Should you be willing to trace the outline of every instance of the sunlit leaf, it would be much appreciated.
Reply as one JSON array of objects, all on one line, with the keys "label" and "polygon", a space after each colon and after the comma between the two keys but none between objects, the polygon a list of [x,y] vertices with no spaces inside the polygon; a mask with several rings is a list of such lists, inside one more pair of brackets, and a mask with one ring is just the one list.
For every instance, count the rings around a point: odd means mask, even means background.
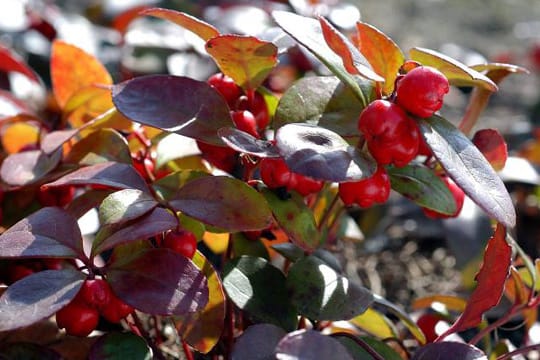
[{"label": "sunlit leaf", "polygon": [[81,165],[95,165],[101,163],[113,161],[119,163],[132,164],[131,155],[125,137],[115,130],[111,129],[101,129],[92,132],[73,145],[66,157],[65,162],[74,163]]},{"label": "sunlit leaf", "polygon": [[218,36],[220,33],[215,27],[207,23],[188,14],[168,9],[158,8],[152,8],[140,12],[140,15],[147,15],[168,20],[194,33],[204,40],[207,41],[214,37]]},{"label": "sunlit leaf", "polygon": [[373,309],[368,308],[364,313],[353,318],[349,322],[353,324],[359,328],[381,339],[392,338],[397,337],[397,331],[391,321],[385,316],[381,313]]},{"label": "sunlit leaf", "polygon": [[125,189],[113,193],[103,200],[99,208],[99,216],[100,224],[105,226],[111,224],[117,224],[127,222],[138,218],[155,208],[158,204],[156,200],[148,194],[136,189]]},{"label": "sunlit leaf", "polygon": [[337,340],[331,337],[323,335],[319,332],[314,330],[299,330],[288,334],[282,338],[276,347],[276,359],[281,360],[289,360],[293,359],[310,360],[331,359],[350,360],[354,359],[349,353],[344,345]]},{"label": "sunlit leaf", "polygon": [[62,145],[70,140],[74,137],[79,133],[79,129],[68,129],[66,130],[59,130],[51,132],[45,135],[42,139],[40,143],[41,150],[46,154],[50,154],[59,149]]},{"label": "sunlit leaf", "polygon": [[406,327],[416,339],[420,344],[426,344],[426,338],[421,329],[417,325],[411,318],[407,312],[406,312],[398,306],[380,296],[375,294],[374,297],[374,301],[376,305],[384,308],[389,311],[400,319]]},{"label": "sunlit leaf", "polygon": [[188,182],[196,179],[201,177],[210,176],[209,174],[201,171],[183,170],[174,172],[154,182],[152,185],[157,194],[167,201],[171,201],[179,198],[179,190]]},{"label": "sunlit leaf", "polygon": [[41,151],[37,150],[32,150],[9,155],[2,163],[0,169],[0,176],[5,183],[15,186],[21,186],[30,184],[38,181],[57,167],[61,159],[61,152],[58,151],[50,155],[47,155]]},{"label": "sunlit leaf", "polygon": [[506,163],[508,156],[507,144],[502,135],[497,129],[483,129],[476,132],[473,137],[472,142],[477,146],[481,153],[485,156],[487,161],[491,164],[495,171],[499,171],[503,169]]},{"label": "sunlit leaf", "polygon": [[0,70],[4,72],[16,72],[20,73],[24,75],[33,81],[39,84],[41,83],[39,76],[32,69],[21,57],[12,50],[0,44]]},{"label": "sunlit leaf", "polygon": [[434,295],[416,299],[412,302],[411,307],[416,310],[429,308],[435,305],[442,304],[447,310],[459,312],[463,312],[467,304],[466,300],[460,297],[447,295]]},{"label": "sunlit leaf", "polygon": [[3,149],[9,154],[13,154],[18,152],[27,146],[32,146],[39,143],[40,129],[37,123],[29,122],[30,121],[20,122],[15,122],[3,123],[2,128],[2,134],[1,141]]}]

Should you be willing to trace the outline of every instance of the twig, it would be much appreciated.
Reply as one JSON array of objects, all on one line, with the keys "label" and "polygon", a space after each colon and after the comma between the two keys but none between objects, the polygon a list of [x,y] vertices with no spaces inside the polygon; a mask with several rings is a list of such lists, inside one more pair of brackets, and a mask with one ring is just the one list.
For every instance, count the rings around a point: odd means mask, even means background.
[{"label": "twig", "polygon": [[517,355],[526,354],[530,352],[535,350],[539,350],[540,352],[540,344],[536,344],[528,346],[527,346],[510,352],[502,355],[496,358],[496,360],[503,360],[510,359],[514,356]]},{"label": "twig", "polygon": [[368,344],[361,339],[349,333],[343,332],[338,332],[331,335],[332,337],[341,336],[346,337],[352,340],[370,355],[373,359],[378,360],[386,360],[378,353]]},{"label": "twig", "polygon": [[490,324],[480,331],[468,342],[470,345],[474,345],[480,341],[481,339],[492,331],[503,325],[511,319],[515,315],[525,307],[521,305],[516,305],[511,307],[507,313],[496,321]]}]

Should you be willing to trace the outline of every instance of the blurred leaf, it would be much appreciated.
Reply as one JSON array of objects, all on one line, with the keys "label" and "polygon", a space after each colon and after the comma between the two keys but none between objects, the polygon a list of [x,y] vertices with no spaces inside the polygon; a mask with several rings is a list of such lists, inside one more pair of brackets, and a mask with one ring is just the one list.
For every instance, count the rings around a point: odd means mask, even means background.
[{"label": "blurred leaf", "polygon": [[[358,136],[357,120],[364,107],[363,103],[359,101],[352,90],[337,78],[332,76],[322,76],[318,77],[306,77],[299,80],[287,90],[280,100],[274,120],[274,128],[278,129],[289,123],[306,123],[323,127],[342,136]],[[363,80],[358,83],[369,103],[375,99],[375,89],[372,82]]]},{"label": "blurred leaf", "polygon": [[385,316],[381,313],[373,309],[368,308],[364,313],[353,318],[349,322],[361,329],[376,337],[380,339],[394,338],[398,337],[397,332],[392,322]]},{"label": "blurred leaf", "polygon": [[276,347],[276,359],[281,360],[288,360],[292,359],[311,360],[331,359],[350,360],[354,359],[349,353],[344,345],[332,337],[323,335],[319,332],[314,330],[298,330],[288,334],[280,341]]},{"label": "blurred leaf", "polygon": [[285,200],[276,195],[273,191],[265,188],[262,193],[266,199],[277,222],[286,233],[294,244],[306,251],[312,251],[320,245],[320,236],[311,209],[305,203],[303,197],[293,191],[290,198]]},{"label": "blurred leaf", "polygon": [[255,257],[259,257],[267,260],[271,260],[270,259],[268,252],[265,246],[260,239],[249,239],[241,233],[233,234],[233,253],[237,256],[247,255]]},{"label": "blurred leaf", "polygon": [[[365,343],[375,351],[382,359],[389,360],[402,360],[401,356],[389,346],[383,342],[366,336],[363,336],[358,339]],[[346,347],[355,360],[372,360],[374,357],[361,347],[357,342],[350,338],[345,336],[342,336],[338,335],[332,337],[337,340]]]},{"label": "blurred leaf", "polygon": [[170,161],[200,154],[200,151],[197,146],[195,140],[175,133],[171,133],[163,137],[158,143],[156,147],[156,167],[160,168]]},{"label": "blurred leaf", "polygon": [[279,157],[276,147],[269,141],[258,139],[245,132],[232,127],[228,127],[219,129],[218,134],[222,141],[231,148],[237,151],[263,158],[270,157]]},{"label": "blurred leaf", "polygon": [[203,236],[203,240],[206,245],[214,254],[221,254],[225,252],[228,246],[229,239],[230,235],[229,233],[217,233],[206,231]]},{"label": "blurred leaf", "polygon": [[61,159],[61,152],[58,151],[50,155],[47,155],[39,150],[32,150],[8,155],[1,164],[0,171],[0,176],[3,181],[9,185],[16,186],[22,186],[37,182],[57,167]]},{"label": "blurred leaf", "polygon": [[435,359],[440,360],[454,360],[458,359],[463,360],[488,360],[487,356],[479,349],[471,345],[455,342],[438,342],[429,344],[420,348],[414,354],[411,360],[431,360]]},{"label": "blurred leaf", "polygon": [[436,303],[444,305],[447,310],[458,312],[462,312],[466,308],[467,302],[465,299],[456,296],[444,295],[434,295],[432,296],[428,296],[416,299],[412,302],[411,307],[415,310],[426,309],[432,307],[432,305]]},{"label": "blurred leaf", "polygon": [[271,211],[262,195],[242,181],[224,176],[208,176],[195,179],[188,182],[179,189],[178,196],[175,200],[170,201],[170,205],[176,209],[206,224],[220,227],[231,232],[263,229],[269,226],[271,222]]},{"label": "blurred leaf", "polygon": [[48,257],[85,258],[83,247],[82,236],[76,219],[63,209],[56,207],[44,207],[18,222],[6,230],[0,237],[0,258],[8,257],[6,258],[18,257],[22,258],[31,257],[37,258],[42,257]]},{"label": "blurred leaf", "polygon": [[403,53],[393,40],[372,25],[362,22],[357,22],[356,27],[357,33],[353,35],[353,42],[372,67],[376,73],[384,77],[385,81],[383,85],[383,93],[389,95],[393,92],[395,82],[401,66],[405,61],[405,57]]},{"label": "blurred leaf", "polygon": [[106,69],[96,58],[77,47],[60,40],[54,40],[51,52],[51,74],[53,93],[60,107],[63,108],[66,104],[69,98],[77,91],[85,87],[96,84],[107,85],[112,85],[112,78]]},{"label": "blurred leaf", "polygon": [[320,259],[314,256],[309,256],[299,260],[292,265],[287,276],[287,287],[292,302],[298,310],[299,314],[303,315],[312,320],[348,320],[366,311],[373,301],[373,295],[369,290],[351,282]]},{"label": "blurred leaf", "polygon": [[83,165],[95,165],[101,163],[112,161],[120,163],[132,164],[130,153],[126,140],[120,133],[113,129],[101,129],[92,132],[73,145],[66,157],[65,162]]},{"label": "blurred leaf", "polygon": [[495,232],[489,241],[485,251],[483,263],[475,279],[478,284],[467,302],[467,306],[461,315],[445,333],[448,334],[468,329],[476,326],[482,321],[482,317],[485,312],[498,304],[503,292],[505,282],[508,276],[511,263],[512,248],[506,241],[506,228],[499,223]]},{"label": "blurred leaf", "polygon": [[515,65],[511,64],[497,63],[489,63],[485,64],[481,64],[470,66],[473,70],[484,73],[489,78],[498,84],[507,76],[514,73],[517,74],[529,74],[529,71],[525,68]]},{"label": "blurred leaf", "polygon": [[48,317],[55,313],[72,301],[82,285],[85,275],[77,270],[68,268],[60,270],[47,270],[34,273],[20,280],[9,286],[0,298],[0,331],[6,331],[28,326]]},{"label": "blurred leaf", "polygon": [[216,271],[210,262],[201,253],[197,251],[192,260],[197,267],[206,277],[208,282],[209,296],[208,302],[204,308],[200,312],[188,314],[175,319],[176,328],[180,336],[198,351],[205,354],[211,351],[220,339],[224,327],[225,311],[225,294],[219,277]]},{"label": "blurred leaf", "polygon": [[16,118],[11,118],[9,122],[7,118],[2,121],[1,134],[1,141],[3,149],[9,154],[13,154],[18,152],[28,146],[31,147],[39,143],[40,137],[40,129],[38,124],[30,121],[14,121]]},{"label": "blurred leaf", "polygon": [[328,46],[342,59],[344,68],[351,74],[358,74],[366,78],[366,79],[378,82],[383,82],[386,80],[375,72],[373,70],[371,65],[361,53],[354,46],[347,37],[342,34],[328,21],[324,17],[319,16],[319,22],[322,30],[323,36]]},{"label": "blurred leaf", "polygon": [[217,35],[206,42],[206,50],[216,62],[222,73],[232,78],[236,84],[247,90],[254,90],[260,86],[277,63],[277,47],[271,43],[251,36],[231,35]]},{"label": "blurred leaf", "polygon": [[7,73],[10,72],[16,72],[20,73],[24,75],[28,78],[36,83],[41,84],[41,81],[39,77],[33,69],[17,54],[13,50],[6,47],[0,44],[0,70]]},{"label": "blurred leaf", "polygon": [[50,154],[59,149],[62,145],[70,140],[74,137],[79,133],[79,129],[70,129],[66,130],[59,130],[48,133],[43,137],[40,143],[41,150],[46,154]]},{"label": "blurred leaf", "polygon": [[170,21],[194,33],[205,41],[207,41],[219,35],[220,35],[219,31],[213,26],[188,14],[168,9],[158,8],[152,8],[140,12],[140,15],[145,15],[152,16]]},{"label": "blurred leaf", "polygon": [[34,116],[33,114],[34,112],[27,103],[19,99],[10,92],[2,89],[0,89],[0,118],[4,122],[11,118],[16,118],[20,116],[26,117],[29,116]]},{"label": "blurred leaf", "polygon": [[125,116],[136,122],[197,139],[207,143],[218,145],[222,143],[217,136],[217,129],[232,125],[228,106],[224,98],[213,88],[205,82],[195,80],[191,78],[167,75],[151,75],[134,78],[113,86],[112,92],[114,105]]},{"label": "blurred leaf", "polygon": [[449,122],[441,117],[433,116],[433,117],[419,120],[420,130],[424,138],[447,173],[465,193],[489,215],[506,226],[514,227],[516,217],[513,203],[502,181],[474,144],[460,131]]},{"label": "blurred leaf", "polygon": [[421,206],[431,209],[441,213],[450,215],[456,213],[456,204],[453,196],[449,189],[439,176],[436,175],[433,170],[417,164],[412,164],[401,168],[389,168],[388,171],[390,177],[392,189]]},{"label": "blurred leaf", "polygon": [[479,150],[485,157],[487,161],[491,164],[495,171],[501,171],[505,166],[508,155],[507,145],[501,133],[496,129],[481,129],[475,133],[472,142],[477,146]]},{"label": "blurred leaf", "polygon": [[152,360],[152,351],[143,338],[132,333],[125,333],[111,332],[102,336],[95,342],[90,351],[88,359],[91,360],[120,360],[124,359],[139,360]]},{"label": "blurred leaf", "polygon": [[374,172],[376,165],[374,161],[362,152],[351,146],[337,134],[322,127],[305,124],[288,124],[278,129],[276,136],[276,143],[279,151],[291,171],[320,180],[336,182],[359,180],[369,176]]},{"label": "blurred leaf", "polygon": [[243,360],[247,359],[256,360],[268,360],[275,359],[275,348],[279,342],[287,333],[281,328],[271,324],[254,324],[256,325],[249,326],[235,342],[232,353],[232,360]]},{"label": "blurred leaf", "polygon": [[287,259],[292,262],[294,262],[301,258],[305,256],[304,251],[303,249],[292,243],[286,242],[287,243],[283,243],[272,245],[272,249],[273,249]]},{"label": "blurred leaf", "polygon": [[286,286],[286,279],[282,272],[262,258],[247,256],[242,256],[229,261],[225,266],[223,272],[223,286],[229,297],[239,308],[247,312],[250,317],[256,322],[264,322],[273,324],[279,326],[288,331],[296,329],[297,319],[296,313],[290,301]]},{"label": "blurred leaf", "polygon": [[406,312],[396,305],[390,302],[384,298],[378,295],[374,295],[374,303],[378,306],[383,307],[399,318],[419,343],[423,345],[426,344],[426,338],[422,331]]},{"label": "blurred leaf", "polygon": [[124,189],[113,193],[103,200],[99,208],[99,218],[101,226],[124,223],[138,218],[152,210],[158,205],[157,201],[149,195],[139,190],[131,189]]},{"label": "blurred leaf", "polygon": [[108,280],[115,294],[126,303],[143,312],[154,315],[182,315],[203,310],[208,302],[209,291],[206,278],[190,259],[166,249],[151,249],[141,252],[127,261],[119,259],[110,263],[107,267],[106,272]]},{"label": "blurred leaf", "polygon": [[497,86],[490,78],[458,61],[434,50],[416,47],[411,49],[409,52],[410,58],[426,66],[430,66],[436,68],[444,74],[453,85],[458,86],[480,86],[492,92],[499,90]]},{"label": "blurred leaf", "polygon": [[0,345],[0,359],[10,359],[33,360],[63,360],[62,356],[58,353],[44,346],[33,343],[27,342],[11,342],[12,341]]}]

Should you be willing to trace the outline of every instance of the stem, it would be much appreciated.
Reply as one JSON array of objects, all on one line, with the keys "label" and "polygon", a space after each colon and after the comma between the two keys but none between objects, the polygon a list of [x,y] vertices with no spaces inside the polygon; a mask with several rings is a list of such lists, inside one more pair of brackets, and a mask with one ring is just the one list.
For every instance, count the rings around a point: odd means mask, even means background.
[{"label": "stem", "polygon": [[166,358],[145,329],[141,321],[136,312],[132,312],[131,317],[133,318],[134,324],[139,333],[138,335],[144,338],[149,346],[151,347],[155,355],[155,359],[158,360],[166,360]]},{"label": "stem", "polygon": [[337,203],[339,199],[339,193],[337,193],[334,197],[331,202],[326,209],[326,210],[323,214],[318,225],[317,226],[318,231],[321,231],[323,225],[327,222],[331,215],[335,206]]},{"label": "stem", "polygon": [[186,357],[186,360],[194,360],[194,357],[192,352],[188,344],[183,340],[182,341],[182,348],[184,353]]},{"label": "stem", "polygon": [[511,359],[513,356],[518,355],[525,354],[535,350],[540,350],[540,344],[536,344],[528,346],[527,346],[513,351],[502,355],[496,358],[496,360],[502,360]]},{"label": "stem", "polygon": [[496,321],[490,324],[480,331],[468,342],[470,345],[474,345],[478,343],[483,337],[487,335],[492,331],[508,322],[513,316],[525,307],[521,305],[516,305],[511,307],[507,313]]},{"label": "stem", "polygon": [[477,87],[473,90],[469,102],[464,115],[458,127],[465,135],[468,135],[476,124],[478,120],[480,115],[483,111],[487,105],[491,92],[485,89]]},{"label": "stem", "polygon": [[352,340],[370,355],[373,359],[378,360],[386,360],[369,345],[361,339],[349,333],[343,332],[338,332],[331,335],[332,337],[341,336],[346,337]]},{"label": "stem", "polygon": [[536,268],[530,257],[527,254],[520,246],[516,240],[509,234],[507,232],[507,240],[514,248],[523,261],[525,266],[531,277],[531,284],[532,282],[531,290],[529,298],[529,302],[532,301],[535,295],[535,288],[537,281],[537,275]]}]

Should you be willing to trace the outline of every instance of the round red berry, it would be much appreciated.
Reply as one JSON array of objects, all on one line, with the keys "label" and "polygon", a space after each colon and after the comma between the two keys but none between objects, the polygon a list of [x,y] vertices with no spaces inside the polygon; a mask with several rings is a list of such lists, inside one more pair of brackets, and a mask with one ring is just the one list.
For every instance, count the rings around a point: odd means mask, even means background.
[{"label": "round red berry", "polygon": [[100,309],[108,304],[111,293],[110,287],[106,281],[102,279],[87,279],[83,284],[77,296],[76,297],[88,305],[88,306]]},{"label": "round red berry", "polygon": [[464,203],[465,195],[462,189],[456,184],[447,176],[442,176],[442,179],[448,188],[451,192],[455,202],[456,207],[456,211],[452,214],[446,214],[440,213],[434,210],[426,208],[423,209],[424,214],[429,217],[434,219],[438,218],[442,219],[447,218],[457,217],[460,213],[462,209]]},{"label": "round red berry", "polygon": [[75,336],[84,337],[90,334],[97,326],[99,319],[99,313],[97,309],[93,308],[82,302],[74,300],[56,313],[56,320],[57,324],[60,329],[65,328],[67,334]]},{"label": "round red berry", "polygon": [[302,196],[306,196],[320,191],[324,185],[323,181],[316,180],[312,178],[295,173],[292,174],[295,179],[293,183],[295,184],[293,189],[290,189],[296,191],[302,195]]},{"label": "round red berry", "polygon": [[224,146],[220,146],[204,143],[197,140],[198,147],[202,154],[202,157],[212,165],[228,173],[232,173],[234,170],[237,164],[239,154],[234,150],[228,147]]},{"label": "round red berry", "polygon": [[270,121],[270,117],[268,108],[265,100],[263,96],[259,93],[255,91],[255,94],[249,103],[248,108],[252,113],[255,117],[256,122],[258,129],[262,130],[266,128]]},{"label": "round red berry", "polygon": [[7,276],[8,284],[11,284],[28,276],[34,273],[36,271],[35,270],[29,267],[22,264],[14,264],[10,266],[9,265],[7,272]]},{"label": "round red berry", "polygon": [[389,176],[383,167],[379,167],[375,173],[371,177],[354,182],[343,182],[339,184],[339,195],[346,206],[357,204],[361,207],[366,208],[378,203],[382,203],[386,202],[390,194],[391,189]]},{"label": "round red berry", "polygon": [[180,230],[178,231],[171,231],[166,234],[162,242],[162,246],[191,259],[194,255],[196,251],[197,247],[197,240],[195,236],[192,232],[184,230]]},{"label": "round red berry", "polygon": [[358,125],[359,130],[363,133],[369,150],[374,159],[381,165],[387,165],[392,164],[399,167],[407,165],[417,154],[421,136],[418,129],[416,122],[407,115],[398,105],[386,100],[375,100],[366,107],[362,112],[359,118]]},{"label": "round red berry", "polygon": [[133,307],[127,304],[120,299],[113,293],[111,291],[108,304],[101,309],[101,315],[108,321],[113,323],[117,323],[130,314],[134,311]]},{"label": "round red berry", "polygon": [[436,327],[439,322],[445,320],[441,316],[436,314],[430,313],[425,313],[420,316],[416,322],[418,326],[424,334],[426,338],[427,342],[432,343],[439,335],[436,331]]},{"label": "round red berry", "polygon": [[260,163],[260,170],[261,180],[266,184],[268,188],[273,189],[284,187],[290,191],[296,191],[303,196],[320,191],[324,183],[324,182],[296,173],[292,172],[282,158],[263,158]]},{"label": "round red berry", "polygon": [[397,82],[396,89],[396,102],[406,110],[415,115],[423,118],[431,116],[442,107],[444,95],[449,92],[449,82],[445,75],[435,68],[427,66],[420,66],[413,69],[404,76]]},{"label": "round red berry", "polygon": [[231,111],[231,116],[234,124],[238,129],[247,133],[259,139],[258,129],[256,120],[254,116],[250,111],[246,110],[237,110],[235,111]]},{"label": "round red berry", "polygon": [[225,99],[231,108],[235,108],[235,103],[242,94],[242,89],[236,84],[232,78],[222,73],[218,73],[211,76],[207,81],[207,83],[215,88]]}]

